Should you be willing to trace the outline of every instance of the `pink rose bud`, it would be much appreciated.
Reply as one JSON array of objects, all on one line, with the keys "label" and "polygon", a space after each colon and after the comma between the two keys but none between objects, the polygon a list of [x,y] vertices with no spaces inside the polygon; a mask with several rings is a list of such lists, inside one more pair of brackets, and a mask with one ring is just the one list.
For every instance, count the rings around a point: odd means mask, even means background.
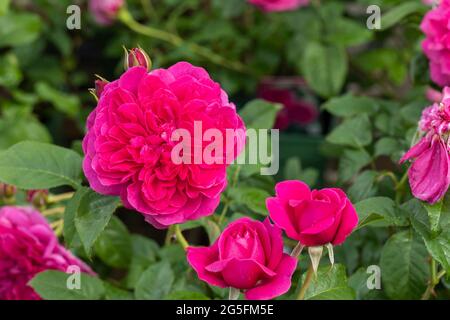
[{"label": "pink rose bud", "polygon": [[44,217],[37,211],[31,208],[7,206],[0,209],[0,300],[39,300],[42,298],[27,284],[36,274],[46,270],[58,270],[66,273],[69,266],[78,266],[83,273],[94,274],[88,266],[74,256],[59,243],[57,238]]},{"label": "pink rose bud", "polygon": [[26,193],[26,198],[27,202],[28,202],[37,208],[41,208],[47,204],[49,191],[47,190],[28,190]]},{"label": "pink rose bud", "polygon": [[302,6],[305,6],[309,4],[309,0],[248,0],[248,2],[257,6],[263,10],[263,11],[270,12],[285,11],[289,11],[294,10]]},{"label": "pink rose bud", "polygon": [[276,197],[268,198],[266,202],[270,217],[274,223],[285,231],[288,237],[298,241],[303,245],[313,247],[322,246],[327,244],[338,245],[342,244],[358,224],[358,216],[352,204],[345,194],[341,189],[331,188],[311,191],[304,182],[291,180],[278,183],[275,188],[276,192]]},{"label": "pink rose bud", "polygon": [[125,59],[125,70],[130,69],[128,68],[139,66],[143,67],[149,71],[150,71],[152,65],[152,61],[144,50],[140,48],[133,48],[127,52]]},{"label": "pink rose bud", "polygon": [[120,9],[121,9],[124,4],[124,0],[89,0],[89,9],[95,20],[98,24],[106,26],[112,24],[116,18]]},{"label": "pink rose bud", "polygon": [[440,86],[450,85],[450,68],[448,68],[448,57],[450,54],[450,48],[447,40],[450,36],[450,32],[448,28],[448,22],[450,18],[450,0],[445,0],[440,2],[439,6],[429,11],[424,17],[420,27],[425,35],[425,39],[422,43],[422,48],[429,61],[431,79]]},{"label": "pink rose bud", "polygon": [[410,186],[414,197],[432,204],[436,203],[445,195],[450,185],[450,162],[449,151],[445,143],[441,137],[437,135],[429,135],[423,138],[404,155],[400,161],[401,164],[408,160],[413,160],[413,163],[409,169],[408,174]]},{"label": "pink rose bud", "polygon": [[268,218],[263,222],[253,220],[249,218],[241,218],[228,225],[212,246],[208,247],[189,247],[187,251],[187,260],[197,273],[200,279],[212,285],[224,288],[229,287],[244,291],[246,299],[255,300],[265,300],[274,298],[287,292],[291,285],[291,278],[296,268],[297,259],[283,253],[283,241],[281,231],[278,227],[271,224]]}]

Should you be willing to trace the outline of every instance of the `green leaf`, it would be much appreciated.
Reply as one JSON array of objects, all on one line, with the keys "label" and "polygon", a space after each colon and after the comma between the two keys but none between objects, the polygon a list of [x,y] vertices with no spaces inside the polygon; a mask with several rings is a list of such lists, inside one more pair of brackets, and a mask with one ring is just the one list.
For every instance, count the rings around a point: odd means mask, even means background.
[{"label": "green leaf", "polygon": [[31,42],[37,39],[42,29],[42,24],[41,20],[38,15],[27,13],[10,13],[6,15],[0,16],[0,47],[11,46],[16,46],[23,45],[27,43]]},{"label": "green leaf", "polygon": [[403,205],[402,208],[410,214],[411,223],[414,228],[422,237],[425,242],[425,245],[428,251],[436,261],[438,261],[447,272],[450,273],[450,234],[449,229],[450,214],[449,203],[450,197],[446,196],[444,199],[443,208],[441,212],[439,227],[437,231],[433,232],[431,229],[430,222],[426,211],[420,201],[413,199]]},{"label": "green leaf", "polygon": [[375,182],[378,175],[378,172],[370,170],[366,170],[357,177],[348,191],[349,197],[355,202],[360,201],[367,198],[376,193],[376,189]]},{"label": "green leaf", "polygon": [[66,114],[71,117],[75,117],[78,113],[80,108],[80,101],[78,97],[74,95],[70,95],[59,91],[53,88],[48,84],[44,82],[38,82],[35,86],[35,90],[38,96],[43,100],[49,102],[54,105],[57,110],[62,112]]},{"label": "green leaf", "polygon": [[319,172],[317,169],[311,168],[302,169],[302,165],[300,159],[296,157],[290,157],[286,162],[284,168],[284,176],[283,174],[285,180],[300,180],[311,186],[315,185],[319,177]]},{"label": "green leaf", "polygon": [[74,240],[77,235],[77,231],[75,225],[75,218],[77,214],[80,205],[81,199],[85,194],[89,192],[89,188],[85,187],[80,187],[75,193],[72,197],[67,203],[64,213],[64,226],[63,233],[65,242],[68,247],[73,247]]},{"label": "green leaf", "polygon": [[9,88],[13,88],[19,85],[22,80],[23,76],[21,71],[17,57],[13,54],[9,53],[0,57],[0,85]]},{"label": "green leaf", "polygon": [[309,42],[301,59],[300,65],[307,82],[318,94],[324,97],[330,97],[339,93],[343,86],[348,72],[348,67],[347,56],[345,50],[342,46],[329,45],[325,45],[315,42]]},{"label": "green leaf", "polygon": [[116,268],[127,268],[130,264],[132,253],[132,246],[131,237],[125,225],[121,222],[119,218],[113,216],[106,228],[100,235],[95,243],[94,247],[96,255],[107,265]]},{"label": "green leaf", "polygon": [[372,159],[370,155],[368,154],[366,150],[362,149],[346,149],[344,152],[342,157],[339,163],[339,176],[342,181],[347,181],[354,177],[354,175],[358,173],[361,169],[370,163]]},{"label": "green leaf", "polygon": [[384,137],[377,141],[375,145],[375,156],[377,157],[382,155],[389,156],[390,156],[398,151],[402,149],[401,145],[397,139],[392,138],[388,137]]},{"label": "green leaf", "polygon": [[373,223],[383,221],[389,225],[402,226],[408,226],[408,221],[405,216],[400,214],[397,206],[393,200],[389,198],[385,197],[374,197],[359,202],[355,204],[355,209],[358,213],[359,219],[358,229]]},{"label": "green leaf", "polygon": [[281,108],[280,104],[273,103],[262,100],[256,99],[258,100],[253,100],[246,104],[240,112],[240,115],[245,124],[247,128],[258,129],[272,129],[275,122],[276,116]]},{"label": "green leaf", "polygon": [[202,293],[187,291],[175,291],[177,292],[173,292],[167,296],[166,300],[209,300],[211,299]]},{"label": "green leaf", "polygon": [[102,281],[95,277],[82,273],[80,275],[80,289],[69,289],[67,284],[71,283],[69,277],[74,277],[78,275],[74,274],[69,274],[59,271],[51,270],[47,270],[36,275],[29,283],[32,288],[44,299],[49,300],[97,300],[102,298],[106,292]]},{"label": "green leaf", "polygon": [[31,108],[18,106],[14,105],[9,108],[2,111],[2,117],[0,117],[0,149],[3,150],[23,141],[33,141],[50,143],[52,139],[47,129],[31,112]]},{"label": "green leaf", "polygon": [[350,46],[354,46],[363,44],[371,40],[373,36],[373,32],[367,29],[365,25],[347,18],[339,17],[341,18],[329,20],[324,26],[329,30],[325,36],[326,40],[330,43],[337,45],[341,45],[346,47]]},{"label": "green leaf", "polygon": [[369,145],[372,141],[371,124],[368,116],[364,114],[365,115],[360,115],[353,118],[344,120],[344,122],[337,127],[327,136],[326,140],[331,143],[341,145],[359,148]]},{"label": "green leaf", "polygon": [[127,288],[134,289],[139,279],[142,274],[150,265],[156,261],[157,254],[159,251],[159,247],[157,243],[153,240],[137,234],[131,235],[132,249],[132,256],[129,271],[126,278],[126,284]]},{"label": "green leaf", "polygon": [[356,97],[351,94],[346,94],[346,95],[330,99],[326,103],[322,105],[322,108],[326,110],[332,114],[339,117],[352,117],[361,114],[373,114],[379,109],[377,104],[374,100],[367,97]]},{"label": "green leaf", "polygon": [[441,214],[443,207],[443,201],[439,201],[439,202],[433,205],[428,204],[424,203],[424,206],[428,213],[428,215],[430,223],[430,228],[432,232],[437,232],[439,228],[439,223]]},{"label": "green leaf", "polygon": [[84,248],[88,256],[90,256],[92,251],[92,246],[108,224],[113,214],[120,204],[121,203],[119,198],[110,196],[105,196],[98,194],[91,190],[88,191],[81,197],[75,219],[75,226]]},{"label": "green leaf", "polygon": [[136,299],[141,300],[151,300],[164,299],[169,293],[171,288],[174,281],[174,274],[170,265],[167,261],[163,261],[149,267],[142,275],[137,284],[135,293]]},{"label": "green leaf", "polygon": [[107,282],[104,283],[105,289],[105,299],[108,300],[132,300],[134,299],[134,295],[130,292],[117,287]]},{"label": "green leaf", "polygon": [[265,200],[271,195],[263,190],[257,188],[249,187],[239,187],[241,188],[229,189],[229,196],[235,201],[240,204],[244,205],[256,213],[266,216],[267,214],[267,210],[265,204]]},{"label": "green leaf", "polygon": [[49,144],[29,141],[25,141],[15,145],[0,154],[0,181],[11,184],[23,189],[47,189],[59,186],[68,185],[78,189],[80,182],[82,160],[79,154],[71,150]]},{"label": "green leaf", "polygon": [[383,248],[381,255],[380,264],[382,272],[382,281],[384,289],[388,297],[392,299],[419,299],[424,292],[429,278],[428,253],[421,239],[419,238],[410,230],[401,232],[394,235],[389,239]]},{"label": "green leaf", "polygon": [[414,1],[408,1],[397,6],[381,16],[381,27],[383,31],[393,26],[398,23],[406,17],[414,13],[419,13],[423,12],[426,7],[422,4],[418,2]]},{"label": "green leaf", "polygon": [[[305,299],[310,300],[355,300],[355,291],[348,285],[345,266],[337,264],[332,267],[328,266],[320,267],[317,273],[317,277],[311,281],[311,283],[305,294]],[[306,276],[305,273],[302,277],[302,284],[304,281]]]}]

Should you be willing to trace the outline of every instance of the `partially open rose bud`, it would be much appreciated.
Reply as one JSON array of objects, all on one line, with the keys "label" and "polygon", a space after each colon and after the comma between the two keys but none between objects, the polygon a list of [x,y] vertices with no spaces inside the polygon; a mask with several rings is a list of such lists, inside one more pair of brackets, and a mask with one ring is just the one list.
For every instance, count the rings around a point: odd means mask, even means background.
[{"label": "partially open rose bud", "polygon": [[143,67],[150,71],[150,70],[152,66],[152,62],[148,55],[143,49],[139,48],[134,48],[132,49],[127,51],[125,58],[125,69],[128,70],[129,68],[138,66]]}]

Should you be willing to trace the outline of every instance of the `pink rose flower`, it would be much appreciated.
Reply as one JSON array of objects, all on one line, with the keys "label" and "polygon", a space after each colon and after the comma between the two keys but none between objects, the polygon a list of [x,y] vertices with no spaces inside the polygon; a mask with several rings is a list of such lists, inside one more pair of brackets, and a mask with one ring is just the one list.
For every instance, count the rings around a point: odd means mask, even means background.
[{"label": "pink rose flower", "polygon": [[274,298],[287,292],[291,285],[291,278],[296,268],[297,260],[283,252],[283,242],[281,230],[272,224],[266,219],[264,223],[247,218],[241,218],[228,225],[212,246],[208,247],[189,247],[187,251],[187,260],[197,273],[200,279],[212,285],[224,288],[229,287],[244,290],[246,299],[255,300],[265,300]]},{"label": "pink rose flower", "polygon": [[98,24],[106,26],[112,24],[116,18],[119,11],[124,4],[124,0],[89,0],[89,9],[95,20]]},{"label": "pink rose flower", "polygon": [[36,274],[46,270],[59,270],[65,272],[70,265],[79,266],[82,272],[93,274],[92,270],[85,264],[72,255],[71,253],[58,243],[58,240],[44,217],[37,211],[31,208],[6,206],[0,209],[0,300],[40,300],[39,295],[30,287],[27,284]]},{"label": "pink rose flower", "polygon": [[425,33],[426,37],[422,44],[423,51],[430,61],[430,67],[431,79],[437,84],[441,86],[450,85],[450,65],[449,61],[450,51],[450,30],[448,27],[448,22],[450,18],[450,0],[443,0],[439,5],[439,6],[433,9],[426,14],[421,24],[421,30]]},{"label": "pink rose flower", "polygon": [[410,186],[414,197],[432,204],[438,202],[446,193],[450,185],[450,160],[448,150],[446,145],[442,138],[438,135],[429,135],[423,138],[404,155],[400,161],[401,164],[410,159],[414,159],[413,163],[409,169],[408,174]]},{"label": "pink rose flower", "polygon": [[408,172],[409,181],[412,193],[418,199],[428,202],[432,204],[438,202],[446,193],[450,185],[450,160],[448,144],[448,134],[450,131],[450,88],[445,87],[442,94],[442,103],[435,103],[431,106],[424,109],[419,124],[420,130],[424,132],[425,136],[402,157],[399,163],[403,163],[411,159],[413,162]]},{"label": "pink rose flower", "polygon": [[309,0],[248,0],[248,2],[255,5],[259,7],[264,11],[268,12],[285,11],[289,11],[294,10],[302,6],[305,6],[309,4]]},{"label": "pink rose flower", "polygon": [[330,243],[334,245],[341,245],[358,224],[358,216],[352,204],[345,194],[341,189],[331,188],[311,191],[304,182],[291,180],[278,183],[275,188],[276,192],[276,197],[268,198],[266,202],[270,217],[274,223],[285,231],[288,237],[298,241],[303,245],[308,246],[321,246]]},{"label": "pink rose flower", "polygon": [[305,125],[309,124],[316,120],[318,116],[317,108],[312,104],[297,97],[294,90],[303,88],[306,85],[302,79],[291,77],[287,78],[279,77],[277,78],[268,78],[263,81],[259,87],[258,92],[258,96],[267,101],[276,103],[280,103],[283,105],[283,109],[278,112],[274,127],[275,129],[285,130],[292,124]]},{"label": "pink rose flower", "polygon": [[[245,145],[245,127],[234,106],[218,83],[214,82],[203,68],[195,67],[186,62],[180,62],[167,69],[158,69],[148,73],[144,67],[134,67],[129,69],[117,80],[106,85],[96,108],[90,115],[87,122],[87,133],[83,142],[83,148],[85,155],[83,166],[85,174],[92,188],[99,193],[107,195],[120,195],[125,206],[136,210],[143,214],[148,222],[157,228],[165,228],[171,225],[195,219],[212,214],[219,204],[221,192],[226,188],[226,169],[230,162],[207,164],[203,161],[199,164],[175,163],[171,157],[172,149],[180,142],[172,141],[172,133],[178,129],[185,129],[194,137],[194,122],[202,124],[202,134],[208,129],[219,130],[225,138],[227,129],[237,134],[233,142],[233,161]],[[192,138],[194,148],[191,157],[197,152],[203,152],[207,143],[198,143]]]}]

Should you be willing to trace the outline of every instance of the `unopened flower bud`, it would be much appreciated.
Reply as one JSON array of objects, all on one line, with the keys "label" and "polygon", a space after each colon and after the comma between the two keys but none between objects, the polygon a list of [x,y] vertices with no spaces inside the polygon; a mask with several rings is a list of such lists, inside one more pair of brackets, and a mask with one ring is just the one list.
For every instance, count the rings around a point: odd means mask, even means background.
[{"label": "unopened flower bud", "polygon": [[3,183],[0,183],[0,197],[3,198],[10,198],[14,196],[17,191],[17,189],[15,186]]},{"label": "unopened flower bud", "polygon": [[29,190],[27,191],[27,195],[26,197],[27,201],[37,208],[40,208],[46,205],[48,201],[48,194],[49,194],[48,190]]},{"label": "unopened flower bud", "polygon": [[134,48],[130,50],[129,49],[126,53],[125,60],[125,68],[126,70],[132,67],[139,66],[146,68],[148,70],[150,70],[152,66],[152,61],[144,50],[140,48]]}]

